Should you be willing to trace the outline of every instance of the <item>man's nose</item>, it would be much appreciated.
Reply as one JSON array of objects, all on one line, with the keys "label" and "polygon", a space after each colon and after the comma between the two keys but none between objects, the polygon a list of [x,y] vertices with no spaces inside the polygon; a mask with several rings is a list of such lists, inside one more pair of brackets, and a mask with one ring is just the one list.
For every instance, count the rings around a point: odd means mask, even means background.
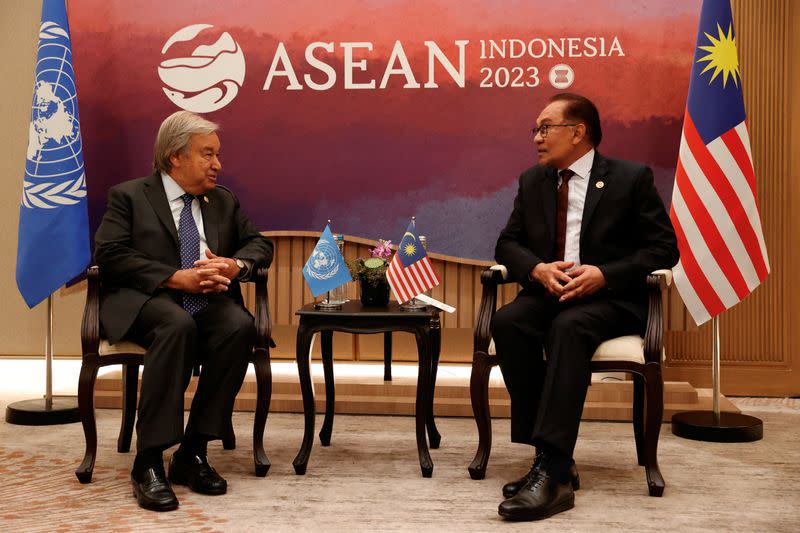
[{"label": "man's nose", "polygon": [[220,159],[215,155],[212,160],[212,168],[218,171],[221,170],[222,165]]}]

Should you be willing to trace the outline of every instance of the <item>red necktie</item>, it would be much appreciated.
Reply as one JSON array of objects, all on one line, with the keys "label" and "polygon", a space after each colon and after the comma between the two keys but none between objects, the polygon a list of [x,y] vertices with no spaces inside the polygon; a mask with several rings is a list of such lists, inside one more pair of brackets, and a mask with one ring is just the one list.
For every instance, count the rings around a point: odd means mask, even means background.
[{"label": "red necktie", "polygon": [[575,173],[569,169],[565,169],[559,172],[562,182],[557,192],[556,232],[556,254],[555,259],[563,262],[565,253],[566,231],[569,187],[568,184],[569,180]]}]

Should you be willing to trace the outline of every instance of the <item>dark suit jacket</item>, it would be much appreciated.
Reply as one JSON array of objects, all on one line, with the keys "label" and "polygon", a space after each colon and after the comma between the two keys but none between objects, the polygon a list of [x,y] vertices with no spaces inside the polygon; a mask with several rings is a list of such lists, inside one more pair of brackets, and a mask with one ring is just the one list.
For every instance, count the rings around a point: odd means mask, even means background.
[{"label": "dark suit jacket", "polygon": [[[606,158],[595,152],[582,219],[580,238],[580,263],[595,265],[603,272],[607,285],[602,294],[635,313],[645,322],[647,309],[646,276],[655,269],[674,267],[679,257],[675,234],[663,203],[654,185],[652,171],[646,166],[636,163]],[[544,288],[537,282],[528,280],[528,274],[537,263],[555,261],[557,174],[554,168],[538,165],[523,172],[519,179],[519,188],[512,213],[496,244],[495,258],[500,263],[506,265],[512,278],[522,284],[525,290],[544,293]]]},{"label": "dark suit jacket", "polygon": [[[128,331],[145,302],[161,289],[160,285],[181,267],[178,235],[159,172],[150,176],[124,182],[111,188],[108,195],[107,210],[95,236],[95,259],[100,269],[103,291],[100,307],[101,323],[109,340],[115,342],[121,339]],[[200,200],[205,235],[209,249],[217,255],[252,260],[254,269],[271,264],[274,244],[259,233],[253,224],[241,210],[237,197],[226,187],[218,186],[204,195],[209,201]],[[234,280],[224,294],[241,303],[242,297],[238,281]]]}]

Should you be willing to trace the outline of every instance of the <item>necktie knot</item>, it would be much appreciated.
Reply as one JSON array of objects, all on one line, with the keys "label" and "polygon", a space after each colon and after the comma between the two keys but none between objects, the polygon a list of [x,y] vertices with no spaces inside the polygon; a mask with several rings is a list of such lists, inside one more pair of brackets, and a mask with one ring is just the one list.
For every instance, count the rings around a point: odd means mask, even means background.
[{"label": "necktie knot", "polygon": [[195,198],[195,196],[188,193],[186,193],[181,196],[181,198],[184,202],[185,206],[189,206],[191,203]]},{"label": "necktie knot", "polygon": [[560,176],[563,184],[568,182],[570,178],[574,176],[575,172],[568,168],[567,169],[561,170],[559,173]]}]

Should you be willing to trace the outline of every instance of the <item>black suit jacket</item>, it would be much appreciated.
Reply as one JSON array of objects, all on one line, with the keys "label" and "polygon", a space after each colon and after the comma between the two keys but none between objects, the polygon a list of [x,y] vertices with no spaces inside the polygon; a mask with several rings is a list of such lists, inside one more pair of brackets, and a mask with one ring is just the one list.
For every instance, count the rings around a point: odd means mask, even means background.
[{"label": "black suit jacket", "polygon": [[[596,151],[587,190],[580,234],[580,263],[598,266],[606,278],[607,286],[601,294],[637,314],[645,322],[647,309],[646,276],[655,269],[674,267],[679,256],[675,234],[663,203],[654,185],[652,170],[638,163],[605,158]],[[556,202],[558,177],[556,169],[538,164],[522,173],[512,213],[497,242],[495,256],[499,263],[506,265],[512,278],[522,284],[525,290],[544,293],[544,287],[528,278],[528,274],[537,263],[555,261]]]},{"label": "black suit jacket", "polygon": [[[128,331],[145,302],[157,292],[163,290],[160,286],[181,267],[178,234],[159,172],[147,177],[131,180],[112,187],[108,194],[107,211],[95,235],[95,259],[100,269],[103,291],[100,307],[100,321],[110,342],[119,341]],[[200,202],[205,235],[209,249],[217,255],[252,260],[254,269],[271,264],[274,244],[259,233],[253,224],[241,210],[237,197],[227,188],[217,185]],[[225,294],[242,304],[242,297],[238,281],[234,280]]]}]

